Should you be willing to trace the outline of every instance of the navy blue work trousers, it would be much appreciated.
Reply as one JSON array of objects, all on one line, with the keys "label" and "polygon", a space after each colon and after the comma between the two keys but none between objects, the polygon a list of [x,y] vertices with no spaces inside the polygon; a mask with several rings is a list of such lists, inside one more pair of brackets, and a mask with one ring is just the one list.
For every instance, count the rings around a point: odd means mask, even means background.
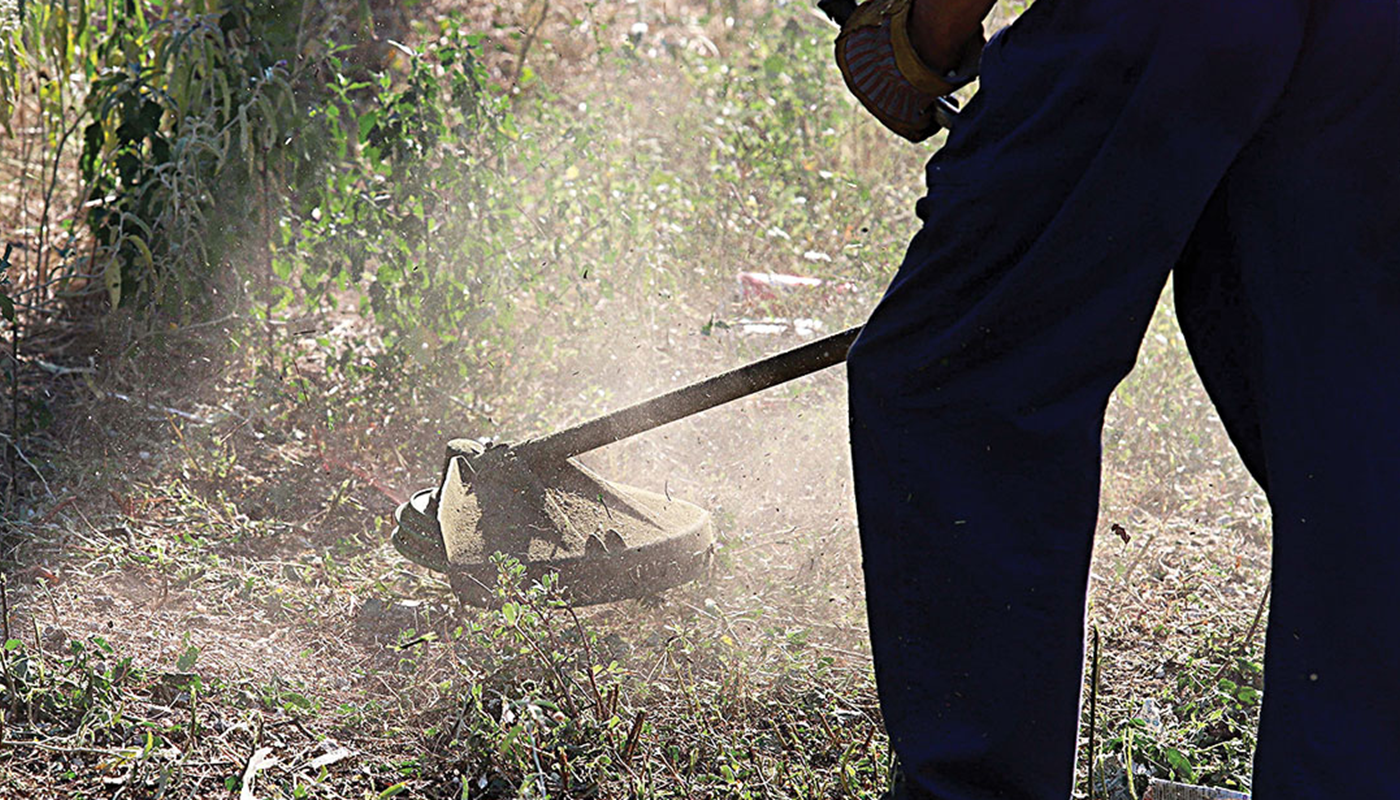
[{"label": "navy blue work trousers", "polygon": [[1178,315],[1197,369],[1247,467],[1267,492],[1273,511],[1273,594],[1265,664],[1265,694],[1252,789],[1256,800],[1400,797],[1400,410],[1400,7],[1395,0],[1040,0],[986,46],[980,89],[927,169],[928,193],[916,208],[923,223],[891,285],[848,357],[854,475],[876,675],[887,730],[906,773],[905,798],[1066,800],[1071,792],[1082,671],[1084,608],[1099,486],[1102,420],[1109,394],[1129,370],[1168,274],[1173,275]]}]

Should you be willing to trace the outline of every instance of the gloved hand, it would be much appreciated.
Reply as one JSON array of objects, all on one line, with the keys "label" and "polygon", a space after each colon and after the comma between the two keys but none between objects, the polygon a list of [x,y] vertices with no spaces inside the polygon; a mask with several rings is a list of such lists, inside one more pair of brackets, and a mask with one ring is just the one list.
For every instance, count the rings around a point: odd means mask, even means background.
[{"label": "gloved hand", "polygon": [[849,89],[872,114],[891,130],[910,141],[919,142],[935,133],[940,127],[934,118],[933,105],[937,97],[951,93],[975,77],[984,40],[977,34],[963,46],[961,63],[951,71],[940,74],[926,65],[916,52],[910,38],[909,18],[912,0],[867,0],[846,21],[836,41],[836,60]]}]

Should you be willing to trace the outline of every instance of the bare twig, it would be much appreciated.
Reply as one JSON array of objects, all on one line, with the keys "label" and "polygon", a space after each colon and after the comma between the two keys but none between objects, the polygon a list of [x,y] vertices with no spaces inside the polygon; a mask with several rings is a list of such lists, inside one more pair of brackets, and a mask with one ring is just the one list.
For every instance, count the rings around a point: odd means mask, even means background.
[{"label": "bare twig", "polygon": [[[11,413],[9,431],[11,447],[7,449],[7,478],[8,479],[6,509],[13,509],[17,501],[17,474],[15,459],[19,451],[18,442],[18,429],[19,401],[18,388],[20,325],[17,318],[11,321],[11,352],[10,387]],[[0,266],[7,273],[11,265],[10,257],[14,247],[13,243],[6,242],[4,255],[0,259]]]},{"label": "bare twig", "polygon": [[647,711],[643,709],[638,711],[635,717],[628,736],[621,756],[624,764],[630,762],[637,744],[640,737],[642,727],[647,715]]},{"label": "bare twig", "polygon": [[1255,635],[1271,593],[1272,581],[1267,584],[1252,621],[1244,638],[1239,646],[1238,655],[1242,656],[1248,649]]},{"label": "bare twig", "polygon": [[51,752],[73,754],[90,754],[114,757],[122,757],[131,755],[131,750],[117,750],[105,748],[59,745],[50,744],[44,741],[30,740],[7,740],[0,741],[0,746],[7,748],[31,747]]},{"label": "bare twig", "polygon": [[[548,670],[571,717],[577,718],[579,714],[568,687],[570,683],[582,690],[577,681],[570,676],[566,677],[559,665],[540,645],[536,640],[517,620],[513,626],[530,647],[534,650],[538,659]],[[543,615],[540,609],[521,594],[517,593],[517,598],[523,603],[529,606],[535,613]]]},{"label": "bare twig", "polygon": [[200,425],[211,425],[212,421],[194,414],[169,407],[154,404],[140,400],[120,392],[106,391],[105,396],[125,402],[143,406],[152,411],[158,411],[190,421]]},{"label": "bare twig", "polygon": [[607,718],[602,715],[605,709],[602,697],[595,679],[594,668],[596,661],[586,634],[577,615],[572,606],[566,606],[573,623],[583,645],[588,662],[586,666],[589,683],[594,699],[595,712],[600,722]]},{"label": "bare twig", "polygon": [[561,747],[556,752],[557,759],[559,764],[559,772],[562,785],[562,790],[565,796],[569,796],[571,781],[571,770],[565,749]]},{"label": "bare twig", "polygon": [[[1099,682],[1100,648],[1100,635],[1097,625],[1093,625],[1092,632],[1091,668],[1089,703],[1089,735],[1087,762],[1088,766],[1087,778],[1091,800],[1094,796],[1094,771],[1097,742],[1096,737],[1097,715],[1097,694]],[[1107,800],[1106,786],[1103,799]]]},{"label": "bare twig", "polygon": [[8,578],[0,574],[0,624],[3,628],[3,641],[0,641],[0,671],[4,672],[4,677],[10,696],[10,711],[9,716],[13,717],[17,715],[19,699],[13,676],[10,672],[8,666],[8,650],[5,646],[10,640],[9,611],[7,591]]},{"label": "bare twig", "polygon": [[97,374],[98,370],[94,366],[80,367],[67,367],[37,358],[32,362],[45,371],[57,377],[75,374]]},{"label": "bare twig", "polygon": [[1121,582],[1124,586],[1128,584],[1128,580],[1138,564],[1151,546],[1160,531],[1160,525],[1151,533],[1143,544],[1139,552],[1134,558],[1122,575]]},{"label": "bare twig", "polygon": [[[264,147],[261,166],[262,233],[261,254],[264,264],[265,319],[269,324],[273,317],[274,303],[272,287],[276,279],[273,262],[272,247],[272,227],[270,189],[268,171],[269,149]],[[275,369],[275,336],[273,327],[267,323],[265,330],[269,373]]]},{"label": "bare twig", "polygon": [[273,748],[265,746],[256,750],[249,758],[241,778],[240,800],[254,800],[253,786],[257,773],[277,763],[277,759],[272,757]]},{"label": "bare twig", "polygon": [[542,6],[539,16],[528,32],[522,44],[521,49],[516,61],[514,72],[510,82],[510,87],[516,87],[522,75],[527,56],[540,30],[548,15],[550,7],[550,0],[543,0]]},{"label": "bare twig", "polygon": [[[50,498],[55,497],[45,477],[38,467],[32,462],[19,446],[12,433],[0,433],[0,437],[9,440],[12,445],[9,449],[13,457],[18,457],[39,479],[45,490],[46,495]],[[11,474],[10,478],[12,485],[15,481],[13,462],[11,462]]]},{"label": "bare twig", "polygon": [[[37,282],[41,285],[47,285],[48,279],[49,256],[47,252],[50,248],[48,240],[51,228],[50,223],[52,200],[58,180],[60,163],[69,138],[86,119],[86,114],[76,114],[71,124],[64,128],[57,145],[51,156],[51,177],[44,193],[41,215],[39,223],[37,263]],[[54,81],[58,88],[60,105],[63,104],[63,87],[66,81]],[[40,303],[45,300],[42,291],[36,300]]]}]

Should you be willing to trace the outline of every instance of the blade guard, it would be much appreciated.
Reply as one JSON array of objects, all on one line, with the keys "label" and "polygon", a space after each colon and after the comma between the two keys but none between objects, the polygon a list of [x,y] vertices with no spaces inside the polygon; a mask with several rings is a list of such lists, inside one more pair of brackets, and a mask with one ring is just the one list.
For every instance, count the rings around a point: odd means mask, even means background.
[{"label": "blade guard", "polygon": [[538,580],[551,570],[559,573],[561,588],[576,606],[650,595],[693,579],[708,565],[714,540],[711,516],[703,509],[681,500],[605,480],[572,459],[541,463],[529,461],[507,446],[486,447],[459,439],[450,444],[441,487],[436,492],[421,492],[400,508],[393,542],[402,554],[419,564],[447,573],[463,602],[485,606],[494,602],[498,570],[491,557],[497,552],[513,557],[526,567],[526,580]]}]

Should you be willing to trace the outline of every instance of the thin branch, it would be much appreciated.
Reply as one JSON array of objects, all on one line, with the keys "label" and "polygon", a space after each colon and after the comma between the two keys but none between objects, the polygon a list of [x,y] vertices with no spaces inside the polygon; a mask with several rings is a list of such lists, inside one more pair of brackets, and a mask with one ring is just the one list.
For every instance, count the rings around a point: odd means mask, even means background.
[{"label": "thin branch", "polygon": [[1238,652],[1238,656],[1243,656],[1249,647],[1254,637],[1269,599],[1272,586],[1272,580],[1266,585],[1266,589],[1262,596],[1252,621],[1244,638],[1240,644]]},{"label": "thin branch", "polygon": [[515,66],[513,75],[509,85],[514,88],[518,86],[519,79],[521,78],[528,54],[542,27],[548,15],[550,8],[550,0],[543,0],[541,11],[539,16],[523,41]]}]

